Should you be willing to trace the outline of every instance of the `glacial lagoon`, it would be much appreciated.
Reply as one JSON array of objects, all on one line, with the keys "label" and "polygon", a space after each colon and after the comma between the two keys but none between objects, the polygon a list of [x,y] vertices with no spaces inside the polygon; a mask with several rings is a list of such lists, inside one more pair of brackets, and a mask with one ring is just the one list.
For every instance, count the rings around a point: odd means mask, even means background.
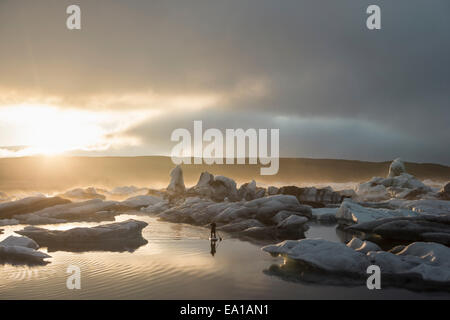
[{"label": "glacial lagoon", "polygon": [[[124,221],[131,218],[149,223],[142,233],[148,243],[131,252],[90,251],[86,252],[72,252],[62,251],[48,252],[53,257],[47,260],[51,263],[44,266],[30,266],[6,264],[0,265],[0,299],[420,299],[449,298],[449,293],[432,291],[428,292],[420,292],[390,287],[379,290],[368,290],[364,281],[350,282],[346,284],[338,283],[324,276],[321,282],[315,280],[310,282],[282,271],[286,261],[279,257],[273,257],[261,250],[261,244],[240,240],[223,233],[224,240],[216,244],[214,257],[211,253],[208,230],[205,228],[184,224],[159,221],[158,218],[136,212],[136,214],[123,214],[116,217],[116,221]],[[336,225],[323,225],[310,221],[306,238],[322,238],[330,241],[341,242],[349,241],[344,233],[336,229]],[[71,265],[79,266],[81,272],[81,290],[67,290],[66,283],[68,276],[67,269]],[[43,228],[64,230],[76,227],[92,227],[100,223],[65,223],[61,224],[44,225]],[[0,241],[13,234],[15,230],[22,230],[24,225],[4,226],[4,233],[0,235]],[[42,252],[47,252],[47,248],[42,248]]]}]

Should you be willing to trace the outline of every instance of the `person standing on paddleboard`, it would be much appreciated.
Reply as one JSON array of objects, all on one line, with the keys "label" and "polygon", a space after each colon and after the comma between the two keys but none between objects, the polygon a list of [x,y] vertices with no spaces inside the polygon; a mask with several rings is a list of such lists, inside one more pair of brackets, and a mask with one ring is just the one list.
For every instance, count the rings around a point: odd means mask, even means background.
[{"label": "person standing on paddleboard", "polygon": [[213,239],[217,239],[216,232],[216,224],[217,223],[213,222],[211,224],[211,231],[210,238]]}]

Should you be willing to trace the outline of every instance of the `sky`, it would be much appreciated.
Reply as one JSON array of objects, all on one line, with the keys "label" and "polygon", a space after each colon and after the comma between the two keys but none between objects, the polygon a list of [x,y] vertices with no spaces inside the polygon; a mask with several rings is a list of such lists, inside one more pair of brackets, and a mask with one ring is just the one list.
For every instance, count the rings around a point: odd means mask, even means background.
[{"label": "sky", "polygon": [[[106,156],[169,155],[175,143],[170,140],[171,132],[179,127],[193,130],[193,120],[203,120],[203,128],[269,128],[280,128],[280,155],[286,157],[332,158],[383,161],[400,157],[406,161],[450,164],[449,140],[450,134],[450,2],[446,0],[400,0],[394,1],[336,0],[230,0],[222,1],[200,0],[85,0],[79,1],[49,0],[0,0],[0,157],[61,153],[73,155]],[[366,9],[372,3],[381,7],[381,30],[370,31],[366,27]],[[67,30],[66,7],[75,3],[81,7],[81,30]]]}]

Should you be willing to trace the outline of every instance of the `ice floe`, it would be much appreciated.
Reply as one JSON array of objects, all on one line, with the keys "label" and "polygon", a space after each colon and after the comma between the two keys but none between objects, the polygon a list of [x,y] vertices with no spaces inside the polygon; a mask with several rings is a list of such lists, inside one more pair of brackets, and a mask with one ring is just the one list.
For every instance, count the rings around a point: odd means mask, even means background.
[{"label": "ice floe", "polygon": [[40,264],[44,264],[49,263],[44,260],[52,257],[46,253],[35,250],[40,246],[34,241],[26,237],[21,237],[11,236],[0,242],[0,263],[21,264],[27,264],[31,265]]},{"label": "ice floe", "polygon": [[347,230],[364,232],[368,234],[374,234],[388,240],[411,241],[431,241],[448,245],[450,245],[450,215],[425,215],[427,214],[410,217],[402,217],[386,218],[358,224],[348,227]]},{"label": "ice floe", "polygon": [[323,189],[318,189],[314,187],[308,187],[302,188],[295,186],[284,186],[279,189],[280,194],[292,195],[296,197],[300,203],[310,205],[316,208],[324,207],[329,204],[337,204],[341,202],[343,197],[337,192],[333,191],[331,187],[321,188]]},{"label": "ice floe", "polygon": [[221,176],[215,176],[207,172],[202,172],[199,179],[197,184],[193,187],[187,190],[186,196],[196,196],[204,198],[208,198],[212,200],[217,202],[221,202],[226,199],[229,201],[237,201],[239,197],[237,188],[236,187],[236,182],[232,179],[227,177]]},{"label": "ice floe", "polygon": [[404,164],[402,160],[399,158],[395,159],[394,159],[390,165],[388,175],[388,177],[392,177],[399,176],[402,174],[406,173],[406,169]]},{"label": "ice floe", "polygon": [[257,227],[265,227],[265,225],[255,219],[248,219],[237,222],[231,223],[218,227],[218,231],[223,231],[231,233],[240,232],[250,228]]},{"label": "ice floe", "polygon": [[5,193],[0,191],[0,202],[8,201],[11,200],[11,197],[9,196]]},{"label": "ice floe", "polygon": [[304,239],[300,240],[287,240],[279,244],[266,246],[261,249],[273,255],[279,255],[302,262],[314,268],[330,272],[345,274],[345,273],[354,274],[360,274],[365,273],[367,268],[370,264],[368,259],[363,253],[358,252],[342,243],[332,242],[320,239]]},{"label": "ice floe", "polygon": [[113,220],[115,215],[125,208],[119,202],[113,201],[104,201],[100,199],[87,200],[89,201],[70,203],[56,205],[31,213],[15,215],[13,218],[19,220],[23,224],[39,224],[62,223],[70,221],[96,221]]},{"label": "ice floe", "polygon": [[314,219],[321,222],[328,222],[333,223],[331,222],[336,222],[336,215],[339,208],[333,208],[326,207],[322,208],[313,208],[312,211],[312,215],[313,219]]},{"label": "ice floe", "polygon": [[376,244],[372,242],[368,241],[364,241],[356,237],[354,237],[348,244],[347,242],[347,246],[355,250],[356,251],[366,254],[371,251],[382,251],[382,249]]},{"label": "ice floe", "polygon": [[167,191],[171,193],[176,194],[184,193],[185,191],[185,187],[184,183],[183,174],[181,167],[179,165],[177,166],[171,170],[170,175],[171,179],[169,184],[167,188]]},{"label": "ice floe", "polygon": [[15,232],[28,237],[34,240],[41,246],[48,247],[49,251],[55,251],[59,250],[70,251],[129,251],[131,252],[148,242],[142,236],[142,231],[148,224],[144,222],[131,219],[126,221],[101,225],[94,227],[82,227],[65,230],[51,230],[30,226],[26,227],[22,230]]},{"label": "ice floe", "polygon": [[129,196],[136,195],[134,196],[140,195],[144,195],[148,193],[150,189],[146,188],[139,187],[133,186],[118,186],[120,187],[116,187],[106,193],[108,193],[108,195],[117,196]]},{"label": "ice floe", "polygon": [[373,177],[370,181],[359,184],[356,188],[357,201],[381,201],[393,198],[402,199],[407,199],[434,198],[437,196],[431,187],[426,185],[412,175],[407,173],[403,162],[399,159],[395,159],[390,166],[388,175],[386,178],[378,177]]},{"label": "ice floe", "polygon": [[392,281],[400,281],[403,279],[418,279],[424,281],[429,281],[435,284],[441,284],[450,290],[450,248],[440,244],[429,242],[415,242],[405,247],[406,248],[396,254],[381,251],[373,252],[369,252],[368,256],[372,264],[380,266],[383,274],[390,276]]},{"label": "ice floe", "polygon": [[279,188],[274,186],[269,186],[267,189],[268,196],[269,195],[274,195],[278,194],[279,190]]},{"label": "ice floe", "polygon": [[125,200],[121,202],[122,205],[135,209],[139,209],[144,207],[153,206],[160,203],[165,200],[163,200],[163,198],[151,195],[140,195],[138,196],[132,197]]},{"label": "ice floe", "polygon": [[0,242],[1,245],[8,246],[17,246],[30,248],[35,250],[39,248],[39,245],[33,240],[27,237],[23,236],[19,237],[15,236],[10,236]]},{"label": "ice floe", "polygon": [[154,214],[158,214],[164,211],[169,209],[169,201],[164,199],[162,201],[146,207],[141,208],[140,211],[145,213]]},{"label": "ice floe", "polygon": [[78,188],[67,191],[61,195],[59,195],[63,198],[65,198],[73,200],[81,200],[100,199],[105,200],[106,196],[100,193],[99,193],[97,189],[93,187],[89,187],[84,189],[82,188]]},{"label": "ice floe", "polygon": [[57,205],[66,204],[70,203],[72,201],[58,197],[48,197],[39,196],[37,197],[29,197],[22,199],[14,201],[0,203],[0,219],[8,219],[12,218],[16,215],[26,214],[32,212],[40,210]]},{"label": "ice floe", "polygon": [[439,193],[438,196],[440,199],[445,200],[450,200],[450,182],[446,184]]},{"label": "ice floe", "polygon": [[308,222],[308,218],[302,216],[298,216],[294,214],[292,214],[277,225],[277,228],[284,229],[291,229],[289,228],[300,229],[305,228],[305,223]]},{"label": "ice floe", "polygon": [[257,181],[253,180],[249,183],[246,183],[240,186],[240,187],[238,191],[238,195],[239,199],[245,200],[248,201],[264,197],[266,193],[266,189],[259,187],[257,187],[256,182]]},{"label": "ice floe", "polygon": [[[228,232],[240,232],[246,236],[251,236],[260,237],[267,235],[272,238],[288,227],[301,231],[305,228],[299,226],[299,219],[292,218],[284,223],[281,228],[275,227],[291,216],[303,216],[302,224],[308,220],[311,216],[311,208],[300,204],[294,196],[286,195],[275,195],[249,201],[231,202],[215,202],[211,200],[197,197],[186,198],[181,204],[172,207],[159,214],[160,219],[168,221],[187,223],[199,225],[207,225],[215,221],[221,229]],[[277,218],[274,217],[279,214]]]},{"label": "ice floe", "polygon": [[394,209],[376,208],[365,207],[349,199],[345,199],[339,208],[336,213],[336,217],[341,223],[346,224],[366,222],[390,217],[417,216],[419,213],[415,211],[407,209]]},{"label": "ice floe", "polygon": [[18,220],[14,219],[1,219],[0,222],[0,226],[2,226],[15,225],[21,223]]},{"label": "ice floe", "polygon": [[414,242],[395,253],[382,251],[375,245],[367,243],[363,244],[355,241],[347,246],[341,243],[336,243],[320,239],[304,239],[302,240],[290,240],[274,245],[264,246],[263,250],[273,255],[280,255],[299,264],[298,276],[303,277],[305,273],[320,271],[325,274],[320,277],[337,275],[361,278],[361,284],[365,283],[367,267],[372,264],[380,267],[384,284],[412,288],[426,288],[450,290],[450,248],[436,243]]}]

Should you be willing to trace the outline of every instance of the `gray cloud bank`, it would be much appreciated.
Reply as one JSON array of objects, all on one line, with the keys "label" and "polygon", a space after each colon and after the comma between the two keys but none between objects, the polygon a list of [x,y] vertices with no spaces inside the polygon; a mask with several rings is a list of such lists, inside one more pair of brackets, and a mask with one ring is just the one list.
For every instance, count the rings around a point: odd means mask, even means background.
[{"label": "gray cloud bank", "polygon": [[[96,94],[142,92],[150,91],[166,95],[200,94],[215,93],[223,97],[213,108],[156,117],[126,133],[142,137],[143,146],[111,151],[120,154],[141,154],[166,153],[170,151],[170,132],[177,127],[192,128],[192,120],[203,120],[206,127],[231,128],[280,128],[281,155],[286,156],[332,157],[371,160],[385,160],[400,156],[408,160],[450,164],[448,145],[450,134],[450,2],[446,0],[355,1],[243,0],[214,1],[202,0],[176,1],[169,0],[151,1],[78,1],[82,9],[82,31],[70,32],[65,29],[65,9],[71,1],[19,1],[1,0],[0,7],[0,88],[34,89],[44,94],[62,96],[66,102],[81,108],[96,108],[84,105],[84,97]],[[379,4],[382,10],[382,31],[369,31],[365,26],[365,10],[369,4]],[[133,103],[121,103],[108,108],[137,108]]]}]

